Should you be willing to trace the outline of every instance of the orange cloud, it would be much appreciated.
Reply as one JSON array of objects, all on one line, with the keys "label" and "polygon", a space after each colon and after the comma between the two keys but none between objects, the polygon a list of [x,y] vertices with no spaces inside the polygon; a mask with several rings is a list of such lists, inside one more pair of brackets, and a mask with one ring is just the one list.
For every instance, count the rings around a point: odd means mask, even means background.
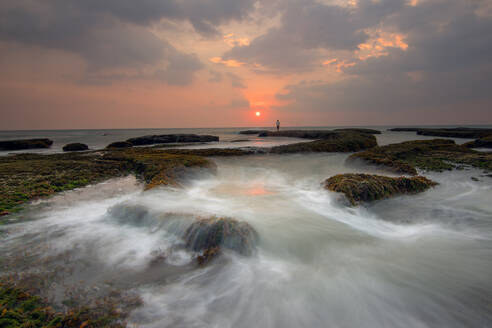
[{"label": "orange cloud", "polygon": [[359,44],[357,54],[360,60],[365,60],[372,57],[388,56],[387,48],[399,48],[406,52],[408,45],[404,40],[404,36],[402,34],[390,33],[385,33],[378,31],[372,34],[378,35],[370,38],[368,42]]},{"label": "orange cloud", "polygon": [[222,64],[229,67],[239,67],[243,65],[244,63],[234,60],[225,60],[220,57],[213,57],[209,59],[212,62],[218,64]]},{"label": "orange cloud", "polygon": [[225,43],[229,45],[230,47],[243,46],[247,46],[250,44],[250,40],[247,38],[240,38],[236,37],[234,33],[231,33],[224,35],[223,39]]}]

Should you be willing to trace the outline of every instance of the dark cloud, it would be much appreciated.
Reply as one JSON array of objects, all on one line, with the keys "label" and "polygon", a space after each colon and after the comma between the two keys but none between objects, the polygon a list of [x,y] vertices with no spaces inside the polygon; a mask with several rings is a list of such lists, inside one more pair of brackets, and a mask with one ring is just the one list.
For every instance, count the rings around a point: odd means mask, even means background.
[{"label": "dark cloud", "polygon": [[387,113],[424,108],[433,108],[452,116],[452,111],[461,110],[475,106],[488,107],[492,116],[492,98],[489,87],[492,83],[492,17],[476,15],[477,9],[481,1],[472,2],[428,0],[414,7],[405,6],[385,17],[378,26],[403,33],[409,46],[406,50],[398,48],[387,48],[387,56],[373,57],[366,60],[353,59],[354,66],[342,68],[344,78],[334,82],[305,82],[289,86],[277,96],[281,99],[292,101],[282,109],[300,111],[308,110],[317,111],[370,111],[376,114]]},{"label": "dark cloud", "polygon": [[[254,1],[250,0],[233,1],[223,0],[188,1],[170,0],[142,0],[138,1],[128,0],[54,0],[46,1],[24,0],[5,0],[0,3],[0,40],[72,52],[84,58],[89,65],[90,79],[97,80],[97,72],[104,69],[125,68],[140,70],[153,65],[160,68],[153,74],[169,84],[185,84],[190,82],[192,73],[201,68],[201,64],[196,56],[179,51],[166,41],[158,38],[148,28],[152,23],[165,19],[181,21],[188,20],[198,32],[207,35],[217,34],[216,26],[233,19],[242,19],[251,10]],[[119,77],[141,75],[135,72],[131,74],[119,74]],[[100,78],[107,79],[108,73]]]}]

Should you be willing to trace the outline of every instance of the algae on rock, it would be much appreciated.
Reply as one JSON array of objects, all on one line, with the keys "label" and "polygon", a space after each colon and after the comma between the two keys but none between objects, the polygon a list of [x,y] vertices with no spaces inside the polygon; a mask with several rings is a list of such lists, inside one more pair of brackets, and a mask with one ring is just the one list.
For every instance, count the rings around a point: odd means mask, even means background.
[{"label": "algae on rock", "polygon": [[431,187],[437,185],[437,183],[422,176],[418,176],[409,178],[405,177],[391,177],[376,175],[349,173],[351,174],[341,174],[330,177],[324,183],[325,188],[332,191],[343,193],[352,205],[356,205],[362,202],[368,202],[387,198],[403,194],[412,194],[424,191]]},{"label": "algae on rock", "polygon": [[401,174],[417,175],[417,168],[439,172],[455,168],[455,163],[469,165],[486,170],[492,170],[492,153],[477,152],[462,145],[456,145],[453,140],[445,139],[435,139],[431,140],[417,140],[375,147],[365,151],[353,154],[347,159],[348,163],[358,160],[371,164],[384,166],[390,171]]}]

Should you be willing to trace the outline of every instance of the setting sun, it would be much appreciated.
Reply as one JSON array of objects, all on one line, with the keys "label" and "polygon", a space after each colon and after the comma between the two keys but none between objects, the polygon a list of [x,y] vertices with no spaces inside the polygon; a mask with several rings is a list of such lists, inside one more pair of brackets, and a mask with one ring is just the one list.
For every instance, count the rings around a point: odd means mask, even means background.
[{"label": "setting sun", "polygon": [[256,116],[260,116],[262,114],[258,111],[254,114],[256,114]]}]

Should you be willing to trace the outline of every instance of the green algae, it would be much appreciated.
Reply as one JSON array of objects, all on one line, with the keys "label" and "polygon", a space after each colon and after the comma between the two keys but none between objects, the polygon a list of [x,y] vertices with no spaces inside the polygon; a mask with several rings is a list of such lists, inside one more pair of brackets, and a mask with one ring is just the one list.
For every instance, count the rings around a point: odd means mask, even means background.
[{"label": "green algae", "polygon": [[23,154],[0,158],[0,216],[19,211],[25,203],[36,198],[48,196],[58,192],[69,190],[104,181],[110,178],[135,174],[145,182],[149,188],[159,185],[178,185],[177,179],[180,172],[187,168],[193,167],[212,168],[213,164],[204,158],[191,155],[180,155],[170,154],[160,150],[144,148],[113,150],[97,152],[55,154],[51,155]]},{"label": "green algae", "polygon": [[431,140],[417,140],[375,147],[371,149],[351,155],[347,160],[350,162],[357,160],[376,165],[380,165],[395,173],[402,174],[417,175],[417,168],[430,171],[435,171],[440,172],[457,168],[457,164],[463,164],[468,165],[488,171],[492,170],[492,153],[487,153],[474,151],[462,145],[456,145],[453,140],[445,139],[435,139]]},{"label": "green algae", "polygon": [[339,174],[325,180],[324,185],[326,189],[337,192],[343,193],[352,205],[356,205],[362,202],[369,202],[392,197],[403,194],[413,194],[424,191],[438,184],[437,183],[424,177],[418,176],[409,178],[403,177],[390,177],[377,175],[361,174]]}]

